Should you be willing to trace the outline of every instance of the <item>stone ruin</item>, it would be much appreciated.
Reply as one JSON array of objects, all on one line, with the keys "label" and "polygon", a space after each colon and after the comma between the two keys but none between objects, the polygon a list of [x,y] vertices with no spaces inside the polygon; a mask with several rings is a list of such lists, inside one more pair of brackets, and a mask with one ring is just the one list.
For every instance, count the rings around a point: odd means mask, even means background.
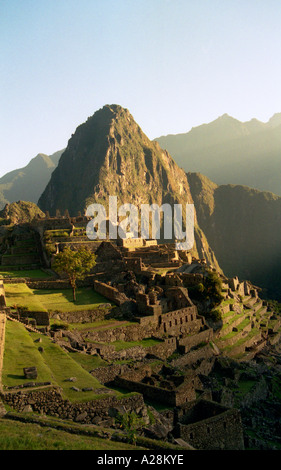
[{"label": "stone ruin", "polygon": [[[238,411],[221,405],[212,401],[212,396],[207,400],[195,400],[199,396],[205,396],[205,389],[199,375],[207,377],[213,367],[214,359],[221,352],[211,343],[215,339],[219,345],[222,338],[210,328],[190,298],[186,285],[192,287],[202,283],[208,269],[205,260],[195,260],[189,252],[176,253],[173,245],[158,245],[155,240],[121,239],[116,242],[106,240],[93,243],[91,247],[98,257],[96,266],[89,281],[97,291],[116,305],[121,318],[130,320],[133,325],[111,331],[87,332],[88,336],[76,336],[71,333],[64,333],[67,338],[63,347],[90,354],[97,354],[106,361],[130,360],[134,362],[134,366],[130,368],[126,364],[109,366],[91,372],[99,378],[104,377],[103,383],[140,393],[146,399],[165,404],[175,408],[172,419],[174,426],[174,437],[185,441],[195,448],[214,449],[243,449],[243,441],[241,419]],[[240,282],[238,278],[227,279],[222,276],[225,299],[236,301],[223,308],[223,312],[234,311],[241,297],[246,297],[249,310],[254,310],[253,305],[259,304],[258,293],[259,289],[247,281]],[[38,231],[44,234],[44,230],[60,228],[69,230],[73,235],[76,222],[86,225],[88,219],[84,217],[71,219],[67,214],[63,217],[39,219],[34,222]],[[159,343],[147,349],[139,348],[117,353],[111,343],[118,340],[136,341],[152,337],[158,339]],[[58,241],[57,250],[73,243],[72,235],[68,240]],[[82,229],[77,237],[75,245],[79,248],[85,242]],[[163,361],[158,369],[149,365],[154,359]],[[164,277],[154,271],[163,268],[169,270]],[[257,345],[263,347],[264,343],[257,342],[248,352],[255,353]],[[52,338],[56,341],[62,342],[63,336],[61,332]],[[237,327],[231,323],[229,332]],[[0,308],[3,302],[0,289]],[[249,343],[243,350],[252,347]],[[36,378],[31,374],[27,378]]]}]

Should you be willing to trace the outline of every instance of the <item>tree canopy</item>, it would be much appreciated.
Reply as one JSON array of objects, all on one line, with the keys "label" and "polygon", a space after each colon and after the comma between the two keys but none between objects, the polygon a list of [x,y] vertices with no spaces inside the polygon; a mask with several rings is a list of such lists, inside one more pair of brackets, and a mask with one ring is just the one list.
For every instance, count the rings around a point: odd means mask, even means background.
[{"label": "tree canopy", "polygon": [[75,251],[68,247],[66,247],[62,252],[58,253],[55,257],[52,265],[53,269],[59,273],[65,273],[68,277],[71,286],[73,291],[73,301],[77,300],[76,299],[76,281],[83,279],[88,272],[95,266],[96,262],[96,255],[88,249],[84,247],[79,248],[79,250]]}]

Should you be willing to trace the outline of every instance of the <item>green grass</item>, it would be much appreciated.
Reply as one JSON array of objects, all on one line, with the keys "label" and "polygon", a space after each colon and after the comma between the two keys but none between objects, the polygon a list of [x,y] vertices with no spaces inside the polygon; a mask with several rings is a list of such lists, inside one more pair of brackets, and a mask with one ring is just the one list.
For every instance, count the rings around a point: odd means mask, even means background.
[{"label": "green grass", "polygon": [[24,423],[3,418],[0,422],[0,449],[3,450],[102,450],[106,451],[111,450],[120,450],[120,451],[144,449],[144,447],[138,447],[125,443],[116,442],[101,438],[70,433],[65,431],[55,429],[48,427],[43,427],[38,424]]},{"label": "green grass", "polygon": [[[98,329],[101,330],[112,329],[130,326],[131,325],[136,325],[136,323],[134,322],[117,322],[119,321],[112,319],[108,319],[110,320],[99,320],[94,322],[88,323],[67,323],[68,329],[69,331],[76,330],[81,331],[86,330],[86,331]],[[53,325],[65,325],[64,321],[54,319],[50,319],[50,324]]]},{"label": "green grass", "polygon": [[3,385],[10,386],[16,386],[25,382],[23,371],[24,367],[34,366],[37,367],[38,373],[38,382],[53,381],[53,377],[50,369],[44,362],[41,356],[30,335],[22,324],[6,321],[5,345],[2,378]]},{"label": "green grass", "polygon": [[24,278],[39,279],[43,279],[47,278],[47,280],[50,276],[51,275],[45,272],[40,269],[28,270],[14,270],[10,269],[6,271],[0,271],[0,276],[14,278]]},{"label": "green grass", "polygon": [[250,392],[251,388],[252,389],[255,384],[255,382],[250,380],[246,380],[242,381],[239,381],[238,385],[238,389],[236,393],[240,398]]},{"label": "green grass", "polygon": [[27,307],[31,311],[40,312],[44,311],[45,312],[47,311],[46,307],[41,303],[40,298],[34,295],[32,290],[24,283],[17,284],[5,284],[6,303],[9,308],[15,305]]},{"label": "green grass", "polygon": [[70,352],[69,354],[72,359],[76,361],[79,365],[89,372],[94,369],[108,365],[108,363],[100,358],[100,356],[94,355],[82,354],[78,352]]},{"label": "green grass", "polygon": [[[97,395],[94,391],[90,392],[76,392],[70,388],[74,385],[81,390],[83,388],[89,388],[98,389],[105,388],[75,360],[71,356],[70,354],[63,350],[48,337],[41,335],[42,341],[40,344],[44,350],[43,354],[38,351],[38,344],[33,341],[40,336],[35,333],[29,333],[22,324],[8,321],[6,325],[6,330],[5,347],[2,379],[3,385],[10,386],[16,386],[26,382],[23,373],[23,368],[31,366],[37,367],[38,375],[36,382],[41,382],[50,381],[54,385],[62,387],[64,397],[74,402],[82,402],[104,397],[102,394]],[[76,377],[77,381],[73,383],[66,380],[71,377]]]},{"label": "green grass", "polygon": [[233,337],[251,323],[251,319],[247,318],[240,323],[240,324],[236,326],[237,331],[232,331],[220,339],[224,340],[222,341],[229,339]]},{"label": "green grass", "polygon": [[[231,351],[232,349],[244,344],[246,342],[254,337],[260,333],[260,331],[259,329],[254,327],[247,335],[242,338],[241,338],[234,344],[230,346],[227,346],[222,350],[227,353]],[[239,357],[240,355],[236,356]]]},{"label": "green grass", "polygon": [[225,299],[227,300],[223,300],[220,305],[221,306],[225,306],[230,304],[234,304],[235,302],[235,300],[233,299]]},{"label": "green grass", "polygon": [[111,303],[104,297],[98,293],[94,291],[91,287],[87,287],[83,288],[77,288],[76,292],[76,296],[77,300],[73,303],[72,296],[72,289],[55,290],[41,289],[35,289],[31,290],[36,298],[40,301],[46,310],[51,311],[68,312],[86,310],[90,310],[96,308],[103,303]]},{"label": "green grass", "polygon": [[[63,396],[73,402],[76,401],[83,402],[102,397],[102,395],[96,396],[94,392],[77,392],[70,389],[73,385],[81,390],[83,388],[90,388],[97,389],[106,388],[99,383],[97,379],[90,374],[76,361],[71,357],[69,353],[63,350],[56,344],[51,342],[50,338],[46,337],[42,337],[42,341],[41,345],[45,351],[41,355],[43,360],[48,366],[56,383],[63,388]],[[70,377],[76,377],[77,381],[74,383],[66,381]],[[31,333],[31,336],[35,339],[38,335]]]},{"label": "green grass", "polygon": [[74,303],[72,300],[72,289],[67,289],[59,290],[55,289],[51,290],[47,289],[30,289],[24,282],[19,284],[5,284],[5,287],[7,306],[11,307],[15,305],[27,307],[29,311],[47,311],[70,312],[82,310],[89,310],[97,308],[100,304],[107,303],[112,304],[108,300],[95,291],[91,287],[79,288],[77,290],[77,299]]}]

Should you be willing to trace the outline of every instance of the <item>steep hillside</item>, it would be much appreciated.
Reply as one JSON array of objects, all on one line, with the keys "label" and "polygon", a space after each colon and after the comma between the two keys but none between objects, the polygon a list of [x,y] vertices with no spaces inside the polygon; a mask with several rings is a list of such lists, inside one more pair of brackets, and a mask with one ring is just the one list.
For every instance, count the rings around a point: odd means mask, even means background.
[{"label": "steep hillside", "polygon": [[0,178],[0,209],[3,208],[6,203],[13,202],[20,200],[24,200],[33,202],[37,204],[38,199],[49,180],[52,172],[56,167],[63,150],[61,150],[50,156],[43,154],[39,154],[30,161],[26,167],[12,171]]},{"label": "steep hillside", "polygon": [[[51,177],[50,181],[39,200],[39,207],[44,211],[48,211],[54,215],[57,208],[63,213],[67,208],[71,215],[76,215],[78,211],[84,211],[90,203],[95,202],[107,205],[109,196],[117,196],[119,205],[126,203],[135,204],[139,209],[141,204],[146,203],[152,204],[177,203],[182,204],[184,210],[187,203],[193,203],[185,172],[178,167],[169,154],[161,149],[158,143],[150,141],[135,121],[129,111],[117,105],[107,105],[98,111],[83,124],[77,128]],[[196,228],[196,246],[194,250],[194,254],[205,258],[212,264],[218,267],[215,259],[201,230]]]},{"label": "steep hillside", "polygon": [[10,204],[6,204],[6,205],[2,211],[0,211],[0,218],[10,222],[10,223],[15,224],[31,222],[34,218],[39,217],[43,218],[45,215],[34,203],[30,202],[23,201],[19,201]]},{"label": "steep hillside", "polygon": [[275,115],[266,123],[253,119],[247,122],[241,122],[225,114],[214,121],[194,128],[188,133],[164,136],[156,139],[162,148],[166,148],[175,160],[185,171],[200,172],[212,179],[216,184],[241,184],[256,188],[263,191],[270,191],[281,196],[281,113]]},{"label": "steep hillside", "polygon": [[188,173],[187,176],[197,213],[198,221],[207,237],[209,244],[214,251],[221,267],[226,275],[231,277],[238,275],[240,279],[246,279],[265,289],[264,293],[273,298],[281,300],[281,198],[269,192],[263,192],[239,185],[225,185],[219,186],[213,183],[206,177],[198,173]]}]

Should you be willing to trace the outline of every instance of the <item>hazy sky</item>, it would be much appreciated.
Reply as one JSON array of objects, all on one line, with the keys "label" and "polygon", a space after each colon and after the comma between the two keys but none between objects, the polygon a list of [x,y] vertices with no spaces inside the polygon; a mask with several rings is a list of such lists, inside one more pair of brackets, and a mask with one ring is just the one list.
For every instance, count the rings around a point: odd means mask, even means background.
[{"label": "hazy sky", "polygon": [[1,175],[15,168],[23,167],[39,152],[50,154],[65,147],[75,128],[105,104],[119,104],[129,109],[140,126],[150,139],[171,133],[187,132],[194,126],[209,122],[226,113],[244,122],[254,117],[266,122],[275,112],[281,112],[281,69],[280,62],[281,40],[281,0],[22,0],[0,0],[0,101]]}]

